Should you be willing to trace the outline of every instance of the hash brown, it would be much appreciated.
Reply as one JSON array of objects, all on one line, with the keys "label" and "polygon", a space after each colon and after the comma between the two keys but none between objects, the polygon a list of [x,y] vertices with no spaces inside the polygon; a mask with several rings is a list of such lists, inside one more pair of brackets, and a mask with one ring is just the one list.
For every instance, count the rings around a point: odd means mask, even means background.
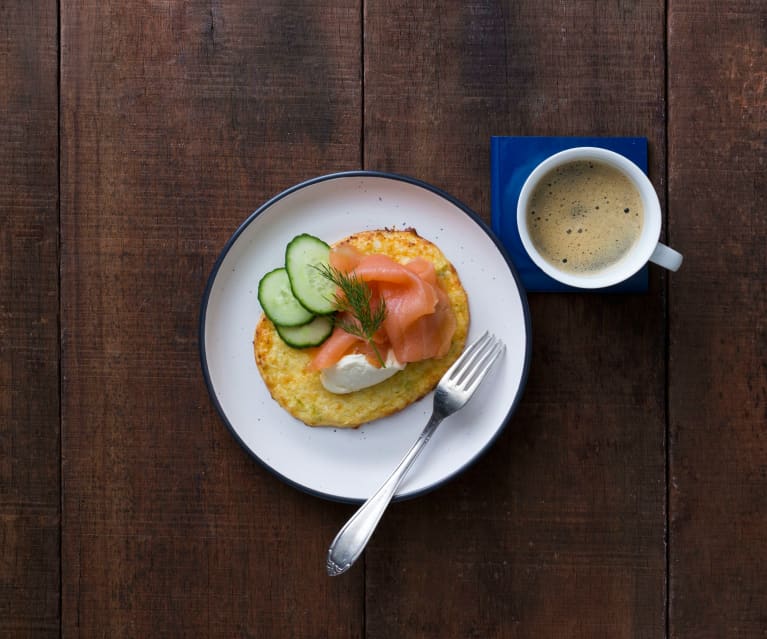
[{"label": "hash brown", "polygon": [[414,229],[398,230],[385,229],[356,233],[337,243],[336,246],[350,245],[364,253],[382,253],[402,263],[419,256],[430,260],[435,266],[439,283],[447,294],[456,317],[456,328],[448,353],[443,357],[408,364],[404,369],[382,383],[348,394],[340,395],[329,392],[321,384],[319,372],[306,369],[313,356],[313,349],[295,349],[284,343],[269,319],[262,315],[257,325],[253,341],[256,362],[262,377],[272,397],[294,417],[310,426],[356,427],[399,411],[421,398],[433,389],[449,367],[461,353],[465,344],[470,320],[467,294],[454,267],[435,244],[419,236]]}]

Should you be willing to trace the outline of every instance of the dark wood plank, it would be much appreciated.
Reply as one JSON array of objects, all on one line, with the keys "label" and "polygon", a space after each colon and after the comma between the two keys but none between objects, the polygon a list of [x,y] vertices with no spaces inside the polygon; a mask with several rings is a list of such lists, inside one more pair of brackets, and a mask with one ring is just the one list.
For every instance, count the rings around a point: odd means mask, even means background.
[{"label": "dark wood plank", "polygon": [[[533,326],[533,363],[527,390],[518,412],[494,448],[468,473],[426,498],[393,506],[365,555],[368,637],[663,637],[665,628],[665,314],[662,275],[653,269],[651,291],[644,296],[534,295],[530,297]],[[652,180],[664,194],[664,2],[650,0],[635,3],[477,2],[367,4],[365,30],[365,167],[408,173],[435,183],[474,207],[487,222],[490,214],[489,140],[491,135],[639,135],[649,137]]]},{"label": "dark wood plank", "polygon": [[0,488],[0,635],[7,637],[53,637],[59,635],[59,536],[60,530],[58,332],[58,177],[57,10],[55,1],[39,2],[5,2],[0,5],[0,280]]},{"label": "dark wood plank", "polygon": [[767,5],[756,0],[725,4],[673,0],[669,4],[669,196],[671,240],[688,256],[682,270],[670,279],[670,538],[670,637],[753,637],[767,634],[767,338],[767,290],[764,279],[767,268],[767,217],[763,211],[767,193]]},{"label": "dark wood plank", "polygon": [[360,155],[360,9],[355,1],[318,6],[300,2],[80,2],[62,1],[62,301],[63,359],[63,634],[90,637],[359,637],[363,628],[361,576],[332,582],[323,574],[326,548],[346,510],[290,489],[259,467],[239,448],[212,407],[203,384],[198,357],[197,326],[199,305],[207,275],[225,241],[252,209],[287,186],[318,174],[358,167]]}]

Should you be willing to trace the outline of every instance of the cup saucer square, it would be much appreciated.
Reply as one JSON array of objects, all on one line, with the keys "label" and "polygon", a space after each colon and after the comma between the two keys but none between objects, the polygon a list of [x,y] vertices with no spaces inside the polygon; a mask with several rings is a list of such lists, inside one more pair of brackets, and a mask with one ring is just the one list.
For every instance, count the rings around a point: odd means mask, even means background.
[{"label": "cup saucer square", "polygon": [[[523,247],[517,228],[516,218],[517,202],[523,184],[534,168],[547,157],[562,150],[579,146],[594,146],[608,149],[626,156],[647,173],[647,139],[642,137],[571,137],[493,136],[491,142],[491,228],[504,245],[516,267],[523,285],[528,292],[549,292],[584,291],[558,282],[547,275],[534,264]],[[646,292],[648,288],[648,267],[644,266],[634,276],[616,285],[600,289],[593,289],[593,292],[618,292],[627,293]]]}]

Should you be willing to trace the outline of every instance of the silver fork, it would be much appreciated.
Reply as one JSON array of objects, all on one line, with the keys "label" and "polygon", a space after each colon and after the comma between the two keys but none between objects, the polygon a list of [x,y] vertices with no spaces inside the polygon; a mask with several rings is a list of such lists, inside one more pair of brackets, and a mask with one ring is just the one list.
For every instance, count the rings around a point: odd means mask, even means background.
[{"label": "silver fork", "polygon": [[443,419],[460,409],[467,403],[494,363],[505,349],[503,343],[486,331],[481,337],[467,347],[462,354],[443,376],[435,390],[433,411],[429,421],[414,444],[388,479],[356,512],[341,529],[329,547],[327,562],[328,575],[335,576],[346,572],[362,553],[389,503],[406,474]]}]

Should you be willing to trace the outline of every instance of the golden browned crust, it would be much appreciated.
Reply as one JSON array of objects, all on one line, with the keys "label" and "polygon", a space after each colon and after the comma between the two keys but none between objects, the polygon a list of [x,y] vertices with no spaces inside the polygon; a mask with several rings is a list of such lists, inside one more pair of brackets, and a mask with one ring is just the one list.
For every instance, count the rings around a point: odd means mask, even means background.
[{"label": "golden browned crust", "polygon": [[436,245],[418,235],[414,229],[400,230],[383,230],[360,232],[341,241],[337,245],[348,244],[365,253],[383,253],[401,262],[420,256],[429,259],[435,265],[439,282],[447,293],[456,316],[457,324],[449,352],[445,357],[410,364],[402,371],[380,384],[345,395],[332,394],[321,385],[319,372],[306,370],[311,357],[311,351],[291,348],[280,339],[272,323],[263,314],[257,325],[254,338],[254,349],[257,365],[271,395],[290,414],[309,426],[355,427],[401,410],[430,392],[463,349],[468,331],[469,315],[467,295],[454,268]]}]

